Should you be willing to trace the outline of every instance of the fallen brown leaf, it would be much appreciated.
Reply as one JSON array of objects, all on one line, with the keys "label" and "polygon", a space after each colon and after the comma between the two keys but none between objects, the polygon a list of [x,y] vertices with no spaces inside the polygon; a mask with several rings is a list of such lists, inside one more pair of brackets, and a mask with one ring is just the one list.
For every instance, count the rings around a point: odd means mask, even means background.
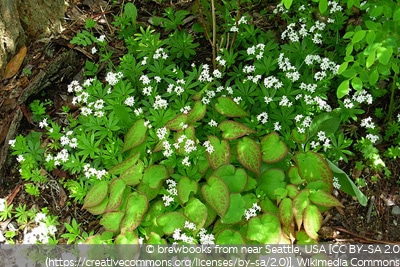
[{"label": "fallen brown leaf", "polygon": [[4,77],[6,79],[10,78],[16,75],[18,72],[25,58],[27,53],[27,49],[26,46],[23,46],[19,51],[8,63],[5,70]]}]

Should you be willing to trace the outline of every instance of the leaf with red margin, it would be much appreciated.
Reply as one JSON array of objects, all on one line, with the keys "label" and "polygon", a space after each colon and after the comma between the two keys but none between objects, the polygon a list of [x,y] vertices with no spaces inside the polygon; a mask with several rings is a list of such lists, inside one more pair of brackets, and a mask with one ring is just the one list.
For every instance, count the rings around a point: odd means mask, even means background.
[{"label": "leaf with red margin", "polygon": [[259,176],[260,175],[261,163],[261,153],[259,145],[254,141],[248,137],[244,137],[238,142],[237,147],[237,151],[238,161],[245,167]]},{"label": "leaf with red margin", "polygon": [[230,204],[230,200],[229,191],[227,186],[223,180],[216,176],[212,176],[207,180],[207,184],[203,185],[201,189],[202,194],[204,198],[207,203],[216,213],[222,217],[224,217],[228,209]]},{"label": "leaf with red margin", "polygon": [[261,141],[262,160],[267,163],[275,163],[284,159],[288,152],[288,149],[285,143],[281,140],[280,141],[280,137],[277,132],[272,132],[264,137]]},{"label": "leaf with red margin", "polygon": [[248,127],[238,122],[236,122],[231,120],[228,120],[221,122],[218,127],[222,132],[222,136],[224,139],[231,140],[237,139],[246,135],[250,134],[255,133],[255,131]]},{"label": "leaf with red margin", "polygon": [[306,209],[304,211],[304,216],[303,220],[304,228],[307,234],[313,239],[318,239],[318,231],[320,230],[322,223],[323,218],[317,206],[313,205],[308,205]]},{"label": "leaf with red margin", "polygon": [[230,98],[228,97],[220,97],[216,100],[218,101],[215,105],[215,110],[222,115],[226,116],[227,117],[245,117],[250,115],[244,110]]},{"label": "leaf with red margin", "polygon": [[217,137],[213,136],[209,136],[208,139],[215,150],[211,153],[206,153],[206,156],[208,161],[210,165],[213,169],[216,169],[223,165],[228,164],[229,164],[230,158],[230,147],[228,141],[224,140],[220,141]]}]

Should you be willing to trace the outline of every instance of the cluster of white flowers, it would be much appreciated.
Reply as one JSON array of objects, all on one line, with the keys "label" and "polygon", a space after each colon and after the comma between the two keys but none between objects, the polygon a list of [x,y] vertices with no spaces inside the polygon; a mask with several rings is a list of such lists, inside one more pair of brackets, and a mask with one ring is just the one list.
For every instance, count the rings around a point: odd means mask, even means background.
[{"label": "cluster of white flowers", "polygon": [[315,92],[317,88],[317,84],[307,84],[303,82],[300,85],[300,89],[307,91],[311,93],[314,93]]},{"label": "cluster of white flowers", "polygon": [[300,79],[300,75],[295,67],[290,63],[289,58],[284,57],[284,53],[280,53],[279,57],[278,58],[278,63],[279,69],[286,73],[285,74],[287,78],[294,82]]},{"label": "cluster of white flowers", "polygon": [[181,241],[188,244],[194,244],[194,238],[190,236],[189,236],[185,233],[181,233],[181,229],[180,228],[176,228],[178,229],[175,229],[172,236],[175,241],[175,244],[177,241]]},{"label": "cluster of white flowers", "polygon": [[154,56],[153,54],[153,59],[157,60],[157,59],[161,58],[165,60],[168,58],[168,54],[164,51],[164,48],[158,48],[155,52]]},{"label": "cluster of white flowers", "polygon": [[113,86],[119,82],[119,81],[123,76],[122,72],[118,72],[116,73],[109,71],[111,72],[108,72],[105,78],[105,79],[109,84]]},{"label": "cluster of white flowers", "polygon": [[368,117],[361,120],[361,127],[364,127],[368,129],[373,129],[375,128],[375,124],[372,119],[371,117]]},{"label": "cluster of white flowers", "polygon": [[274,125],[274,131],[280,131],[282,127],[281,126],[279,122],[275,122]]},{"label": "cluster of white flowers", "polygon": [[256,55],[256,59],[258,59],[258,60],[262,58],[264,53],[265,48],[265,44],[260,43],[260,44],[255,45],[248,48],[247,49],[247,54],[250,55]]},{"label": "cluster of white flowers", "polygon": [[217,127],[218,125],[218,124],[215,120],[211,119],[208,123],[209,126],[212,127]]},{"label": "cluster of white flowers", "polygon": [[269,76],[264,79],[264,86],[269,89],[269,88],[273,88],[272,87],[277,90],[283,86],[283,83],[277,78],[273,76]]},{"label": "cluster of white flowers", "polygon": [[0,212],[3,212],[5,210],[7,202],[7,200],[3,198],[0,198]]},{"label": "cluster of white flowers", "polygon": [[373,99],[372,95],[367,92],[366,90],[362,89],[363,90],[356,91],[353,96],[352,99],[352,100],[361,104],[364,103],[366,103],[370,105],[373,103]]},{"label": "cluster of white flowers", "polygon": [[67,162],[69,158],[69,154],[67,148],[66,150],[65,148],[60,151],[59,151],[55,157],[53,155],[49,154],[46,156],[46,162],[50,162],[50,161],[54,160],[54,164],[55,166],[59,166],[62,162],[63,163]]},{"label": "cluster of white flowers", "polygon": [[35,218],[35,222],[37,225],[36,227],[32,228],[30,232],[29,232],[24,235],[23,244],[35,244],[39,242],[43,244],[47,244],[50,236],[54,236],[54,235],[57,230],[55,226],[51,225],[48,227],[45,222],[47,216],[43,213],[39,212],[40,213],[37,213]]},{"label": "cluster of white flowers", "polygon": [[260,212],[261,211],[261,207],[256,203],[253,203],[252,207],[247,210],[246,209],[244,215],[246,219],[247,220],[248,220],[252,218],[252,217],[256,217],[257,216],[257,212]]},{"label": "cluster of white flowers", "polygon": [[162,109],[166,109],[168,107],[168,103],[167,100],[163,99],[162,99],[160,95],[158,95],[155,97],[155,101],[153,107],[155,110]]},{"label": "cluster of white flowers", "polygon": [[312,141],[310,144],[313,149],[314,149],[321,144],[319,143],[321,142],[323,147],[326,149],[331,148],[330,139],[326,137],[326,133],[323,131],[319,131],[317,134],[318,141]]},{"label": "cluster of white flowers", "polygon": [[217,56],[216,58],[216,62],[221,66],[225,66],[226,64],[226,60],[221,57],[222,56]]},{"label": "cluster of white flowers", "polygon": [[148,77],[148,76],[144,74],[139,77],[139,81],[141,81],[143,85],[149,85],[151,81]]},{"label": "cluster of white flowers", "polygon": [[184,114],[188,114],[191,110],[191,107],[189,106],[185,106],[181,108],[180,111],[180,112]]},{"label": "cluster of white flowers", "polygon": [[214,244],[214,242],[215,238],[213,234],[207,234],[207,233],[206,229],[202,228],[201,227],[200,233],[199,231],[198,235],[200,239],[200,244],[207,245]]},{"label": "cluster of white flowers", "polygon": [[334,177],[333,180],[333,184],[334,188],[338,189],[339,190],[341,186],[337,177]]},{"label": "cluster of white flowers", "polygon": [[156,130],[156,134],[159,139],[160,140],[164,140],[167,136],[168,131],[166,127],[161,127],[163,128],[159,128]]},{"label": "cluster of white flowers", "polygon": [[78,144],[77,142],[77,138],[73,137],[71,137],[73,133],[72,131],[69,131],[65,133],[65,135],[60,138],[60,143],[63,147],[68,146],[72,148],[76,148]]},{"label": "cluster of white flowers", "polygon": [[208,64],[204,64],[202,67],[202,70],[199,76],[198,80],[201,82],[211,82],[213,81],[213,77],[210,74],[210,68]]},{"label": "cluster of white flowers", "polygon": [[304,117],[304,115],[300,114],[295,117],[295,121],[296,123],[300,123],[301,122],[300,126],[297,127],[298,132],[301,133],[305,133],[305,130],[309,127],[310,127],[312,121],[311,117],[308,116]]},{"label": "cluster of white flowers", "polygon": [[292,103],[289,98],[285,95],[283,95],[279,103],[280,106],[286,107],[290,107],[293,105],[293,101]]},{"label": "cluster of white flowers", "polygon": [[372,142],[372,143],[376,143],[379,139],[379,137],[380,136],[376,135],[370,133],[366,135],[366,138]]},{"label": "cluster of white flowers", "polygon": [[166,181],[168,188],[166,189],[168,193],[168,195],[166,194],[165,193],[162,197],[163,202],[165,206],[170,206],[173,201],[174,203],[174,196],[176,196],[178,195],[176,187],[177,185],[175,181],[171,179],[167,179]]},{"label": "cluster of white flowers", "polygon": [[328,1],[329,13],[332,14],[337,12],[341,12],[343,9],[339,4],[338,2],[334,1]]},{"label": "cluster of white flowers", "polygon": [[262,123],[263,124],[267,123],[268,121],[268,114],[267,112],[263,112],[258,115],[257,116],[257,121]]},{"label": "cluster of white flowers", "polygon": [[185,221],[184,226],[184,228],[190,230],[194,231],[196,230],[196,226],[193,222],[187,221]]},{"label": "cluster of white flowers", "polygon": [[85,164],[83,170],[84,170],[84,174],[86,178],[96,177],[99,181],[100,180],[108,174],[106,170],[98,170],[90,166],[90,164]]},{"label": "cluster of white flowers", "polygon": [[208,140],[204,142],[203,145],[206,149],[206,152],[210,154],[212,154],[214,152],[214,148],[210,141],[208,141]]},{"label": "cluster of white flowers", "polygon": [[127,98],[126,99],[124,102],[127,106],[132,107],[133,107],[135,103],[135,99],[134,96],[131,96]]},{"label": "cluster of white flowers", "polygon": [[237,21],[238,22],[234,24],[236,25],[233,25],[230,29],[231,32],[239,32],[239,30],[238,25],[245,24],[247,24],[247,19],[246,17],[242,17]]}]

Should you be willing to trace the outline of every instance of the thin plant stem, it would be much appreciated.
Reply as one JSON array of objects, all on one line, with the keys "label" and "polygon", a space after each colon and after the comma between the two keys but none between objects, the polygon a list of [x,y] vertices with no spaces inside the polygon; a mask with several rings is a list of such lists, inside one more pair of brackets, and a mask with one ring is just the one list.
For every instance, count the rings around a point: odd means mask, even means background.
[{"label": "thin plant stem", "polygon": [[216,22],[215,5],[215,0],[211,0],[212,21],[212,58],[213,68],[216,69]]}]

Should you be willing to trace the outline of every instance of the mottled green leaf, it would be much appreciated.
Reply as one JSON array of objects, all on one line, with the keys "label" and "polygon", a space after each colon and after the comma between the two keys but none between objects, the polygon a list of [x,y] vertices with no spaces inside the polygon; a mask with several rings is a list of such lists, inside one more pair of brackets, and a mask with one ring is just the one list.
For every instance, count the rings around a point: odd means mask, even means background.
[{"label": "mottled green leaf", "polygon": [[196,230],[197,230],[201,229],[204,225],[207,219],[208,211],[207,207],[199,200],[195,198],[193,198],[185,205],[184,210],[184,215],[189,219],[196,224]]},{"label": "mottled green leaf", "polygon": [[230,165],[223,165],[216,170],[213,174],[217,176],[223,180],[227,185],[229,189],[229,192],[234,193],[239,193],[243,191],[246,186],[248,179],[247,172],[243,169],[235,169],[234,165],[228,164]]},{"label": "mottled green leaf", "polygon": [[125,160],[114,166],[110,169],[107,171],[111,174],[117,174],[115,175],[121,174],[136,163],[138,160],[140,156],[140,153],[134,153],[134,154]]},{"label": "mottled green leaf", "polygon": [[219,124],[218,128],[223,132],[222,135],[223,138],[229,140],[233,140],[256,132],[252,130],[252,129],[238,122],[233,121],[229,120],[225,120]]},{"label": "mottled green leaf", "polygon": [[228,229],[227,229],[220,231],[216,236],[216,244],[227,245],[231,244],[232,245],[246,244],[245,243],[245,242],[242,235],[238,232],[234,230]]},{"label": "mottled green leaf", "polygon": [[128,198],[125,212],[125,216],[123,218],[121,222],[121,232],[127,232],[135,230],[140,224],[142,220],[144,215],[146,214],[148,207],[148,199],[144,195],[137,192],[132,192]]},{"label": "mottled green leaf", "polygon": [[300,229],[302,225],[303,219],[303,214],[305,209],[309,204],[310,203],[309,198],[309,190],[305,189],[305,190],[300,191],[298,195],[293,199],[293,211],[295,219],[298,229]]},{"label": "mottled green leaf", "polygon": [[220,141],[217,137],[213,136],[209,136],[208,139],[215,150],[211,153],[206,153],[207,159],[209,162],[210,166],[214,169],[216,169],[223,165],[228,164],[229,164],[230,158],[230,147],[228,141],[224,140]]},{"label": "mottled green leaf", "polygon": [[222,219],[221,217],[221,222],[225,224],[234,224],[240,222],[245,212],[245,202],[242,197],[239,193],[235,193],[237,194],[231,194],[230,197],[230,204],[228,209],[224,217]]},{"label": "mottled green leaf", "polygon": [[179,228],[182,229],[184,225],[185,221],[189,221],[188,219],[183,213],[179,212],[169,212],[158,217],[157,220],[158,225],[162,226],[163,228],[164,233],[168,235],[173,234],[174,230]]},{"label": "mottled green leaf", "polygon": [[167,122],[166,125],[167,128],[174,131],[182,130],[183,129],[183,125],[187,124],[187,119],[188,119],[186,114],[181,114],[179,115],[173,119]]},{"label": "mottled green leaf", "polygon": [[275,194],[275,190],[286,187],[285,176],[284,171],[280,169],[276,168],[272,168],[274,169],[269,169],[264,172],[261,176],[259,185],[259,189],[260,189],[266,194],[268,198],[275,200],[277,197]]},{"label": "mottled green leaf", "polygon": [[151,188],[157,188],[163,181],[169,177],[169,175],[165,166],[163,165],[151,165],[145,169],[143,176],[142,182],[146,184]]},{"label": "mottled green leaf", "polygon": [[285,158],[288,152],[288,149],[286,145],[283,141],[281,141],[279,136],[277,132],[272,132],[264,137],[261,141],[262,160],[267,163],[275,163],[282,160],[284,158]]},{"label": "mottled green leaf", "polygon": [[124,212],[120,211],[115,211],[111,212],[108,212],[103,215],[99,222],[105,229],[107,231],[114,232],[118,232],[120,229],[120,224],[123,217],[125,215]]},{"label": "mottled green leaf", "polygon": [[308,205],[304,211],[304,216],[303,220],[304,228],[307,234],[313,239],[317,239],[318,237],[318,231],[319,231],[322,224],[322,216],[317,206],[313,205]]},{"label": "mottled green leaf", "polygon": [[88,208],[93,207],[98,205],[107,197],[108,193],[109,186],[107,181],[103,180],[96,182],[86,195],[82,209],[83,208]]},{"label": "mottled green leaf", "polygon": [[244,167],[258,175],[260,174],[261,164],[261,152],[259,144],[258,144],[253,140],[247,137],[244,137],[238,142],[237,147],[237,156],[238,160]]},{"label": "mottled green leaf", "polygon": [[219,97],[216,104],[215,105],[215,110],[222,115],[226,116],[227,117],[242,117],[249,116],[247,112],[245,111],[229,97]]},{"label": "mottled green leaf", "polygon": [[124,180],[120,179],[115,179],[111,182],[109,190],[109,199],[106,210],[108,212],[116,210],[121,204],[124,191],[126,187],[126,184]]},{"label": "mottled green leaf", "polygon": [[202,119],[205,115],[207,106],[201,103],[203,102],[199,101],[196,101],[193,107],[187,115],[187,122],[188,124],[192,124]]},{"label": "mottled green leaf", "polygon": [[144,119],[138,119],[129,130],[125,136],[125,141],[123,145],[122,151],[126,151],[140,145],[141,144],[146,140],[147,134],[147,127],[144,125],[145,121]]},{"label": "mottled green leaf", "polygon": [[292,228],[293,220],[293,216],[294,218],[293,212],[292,199],[288,198],[284,198],[281,202],[280,201],[278,214],[282,225],[287,228]]},{"label": "mottled green leaf", "polygon": [[143,176],[144,164],[143,162],[139,160],[136,165],[131,166],[131,167],[126,170],[120,175],[120,179],[124,180],[125,181],[127,185],[132,186],[139,184],[142,179]]},{"label": "mottled green leaf", "polygon": [[198,187],[198,183],[195,181],[185,176],[180,179],[177,185],[177,187],[178,197],[181,203],[182,204],[186,203],[189,199],[191,193],[195,194],[197,191]]},{"label": "mottled green leaf", "polygon": [[224,217],[229,206],[230,201],[229,192],[227,185],[218,176],[212,176],[207,179],[207,184],[203,185],[201,189],[203,197],[207,203],[216,213],[222,217]]},{"label": "mottled green leaf", "polygon": [[277,216],[270,214],[265,214],[260,217],[253,217],[248,223],[248,227],[246,235],[246,238],[252,241],[256,241],[262,244],[276,244],[279,242],[281,235],[281,230],[279,218]]}]

